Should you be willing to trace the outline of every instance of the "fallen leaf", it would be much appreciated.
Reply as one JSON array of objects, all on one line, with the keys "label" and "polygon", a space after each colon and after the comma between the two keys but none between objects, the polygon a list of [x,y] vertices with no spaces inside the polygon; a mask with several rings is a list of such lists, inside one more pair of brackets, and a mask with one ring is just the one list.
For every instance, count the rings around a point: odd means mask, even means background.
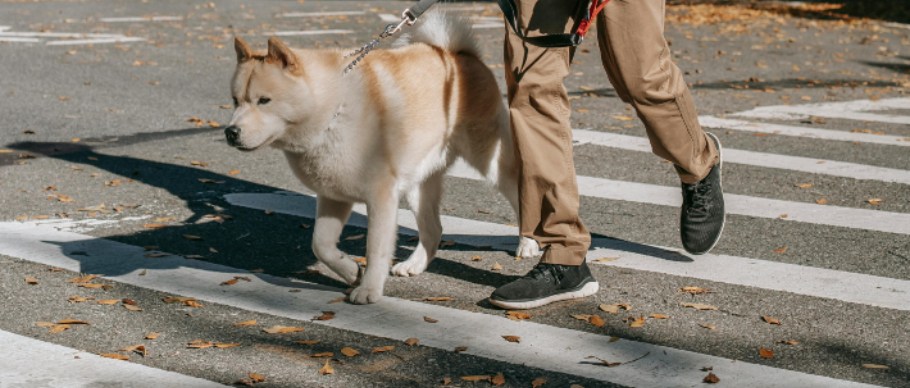
[{"label": "fallen leaf", "polygon": [[44,328],[49,328],[54,326],[55,324],[51,322],[43,321],[39,321],[35,323],[36,326]]},{"label": "fallen leaf", "polygon": [[617,314],[621,310],[625,310],[627,311],[632,309],[632,306],[630,304],[622,303],[616,304],[600,304],[599,307],[600,310],[613,314]]},{"label": "fallen leaf", "polygon": [[123,304],[123,307],[129,311],[137,312],[142,311],[143,311],[142,308],[139,307],[135,305],[127,304]]},{"label": "fallen leaf", "polygon": [[255,383],[258,383],[266,381],[266,377],[264,375],[257,373],[251,372],[247,375],[251,381]]},{"label": "fallen leaf", "polygon": [[235,327],[246,327],[253,326],[257,325],[257,320],[249,320],[245,321],[242,321],[234,324]]},{"label": "fallen leaf", "polygon": [[379,353],[388,352],[394,350],[395,346],[391,345],[386,345],[388,346],[376,347],[372,349],[372,353]]},{"label": "fallen leaf", "polygon": [[360,354],[360,352],[350,347],[345,347],[340,350],[342,354],[348,357],[354,357]]},{"label": "fallen leaf", "polygon": [[650,316],[650,318],[655,319],[659,319],[661,320],[670,318],[670,316],[664,314],[656,313],[652,313]]},{"label": "fallen leaf", "polygon": [[500,372],[499,372],[490,380],[491,384],[495,386],[500,386],[504,385],[506,381],[504,375]]},{"label": "fallen leaf", "polygon": [[796,184],[796,187],[803,189],[808,189],[813,187],[814,185],[811,183],[799,183],[801,184]]},{"label": "fallen leaf", "polygon": [[194,160],[189,163],[193,166],[203,167],[207,167],[208,165],[208,163],[203,161],[198,161]]},{"label": "fallen leaf", "polygon": [[459,353],[464,352],[468,350],[468,347],[466,346],[458,346],[453,350],[455,353]]},{"label": "fallen leaf", "polygon": [[491,268],[492,271],[501,271],[503,268],[503,266],[497,262],[498,263],[494,263],[494,264]]},{"label": "fallen leaf", "polygon": [[160,333],[156,332],[150,332],[146,334],[145,339],[149,340],[153,340],[157,339],[160,335]]},{"label": "fallen leaf", "polygon": [[709,330],[716,330],[716,325],[709,323],[699,323],[699,326]]},{"label": "fallen leaf", "polygon": [[788,247],[786,246],[782,246],[773,250],[772,252],[779,254],[783,254],[787,252],[788,251]]},{"label": "fallen leaf", "polygon": [[440,248],[446,248],[451,247],[456,245],[456,242],[451,240],[445,240],[447,241],[442,241],[440,244]]},{"label": "fallen leaf", "polygon": [[335,312],[333,311],[323,311],[321,315],[312,318],[313,321],[325,321],[333,319],[335,316]]},{"label": "fallen leaf", "polygon": [[91,283],[81,283],[76,285],[81,288],[93,289],[110,288],[113,286],[103,284]]},{"label": "fallen leaf", "polygon": [[330,359],[326,359],[324,366],[320,369],[319,373],[323,375],[333,374],[335,373],[334,369],[330,364]]},{"label": "fallen leaf", "polygon": [[57,334],[67,330],[71,328],[71,325],[67,324],[58,324],[51,327],[50,326],[49,333],[52,334]]},{"label": "fallen leaf", "polygon": [[531,386],[533,388],[538,388],[546,384],[548,380],[544,377],[538,377],[533,380],[532,379]]},{"label": "fallen leaf", "polygon": [[186,306],[194,308],[201,308],[204,306],[203,305],[194,299],[190,300],[188,300],[182,303]]},{"label": "fallen leaf", "polygon": [[572,314],[571,317],[576,319],[578,320],[589,321],[592,315],[588,314]]},{"label": "fallen leaf", "polygon": [[760,346],[759,353],[760,357],[763,359],[771,359],[775,356],[773,350],[767,348],[761,347]]},{"label": "fallen leaf", "polygon": [[634,118],[630,116],[624,115],[613,115],[612,118],[613,118],[620,121],[630,121],[634,120]]},{"label": "fallen leaf", "polygon": [[590,317],[588,321],[590,323],[594,326],[600,328],[605,326],[605,322],[600,316],[595,314]]},{"label": "fallen leaf", "polygon": [[867,200],[867,202],[871,205],[875,206],[879,206],[883,201],[883,199],[877,198],[872,198]]},{"label": "fallen leaf", "polygon": [[103,354],[98,354],[102,357],[119,360],[125,360],[123,361],[129,360],[129,356],[115,353],[101,353]]},{"label": "fallen leaf", "polygon": [[90,323],[88,322],[83,320],[75,319],[67,318],[69,319],[62,319],[55,323],[60,324],[69,324],[67,325],[78,324],[87,325]]},{"label": "fallen leaf", "polygon": [[269,328],[263,329],[263,332],[270,334],[284,334],[291,333],[300,332],[304,331],[304,328],[300,327],[285,326],[277,325]]},{"label": "fallen leaf", "polygon": [[781,325],[781,321],[778,319],[774,317],[770,316],[762,316],[761,319],[765,322],[774,325]]},{"label": "fallen leaf", "polygon": [[796,345],[800,343],[798,340],[790,339],[789,340],[785,340],[779,341],[779,343],[794,346],[792,345]]},{"label": "fallen leaf", "polygon": [[646,322],[646,320],[644,316],[640,316],[638,317],[632,317],[632,318],[629,322],[629,327],[634,328],[639,328],[644,326]]},{"label": "fallen leaf", "polygon": [[714,384],[719,383],[720,381],[719,377],[717,376],[713,373],[709,372],[709,374],[703,378],[703,383]]},{"label": "fallen leaf", "polygon": [[817,205],[824,205],[828,204],[829,201],[825,198],[820,198],[815,201]]},{"label": "fallen leaf", "polygon": [[423,299],[424,301],[437,302],[453,301],[455,299],[452,297],[447,296],[443,296],[441,297],[427,297]]},{"label": "fallen leaf", "polygon": [[227,280],[220,283],[220,285],[224,286],[228,286],[236,284],[239,280],[237,278],[233,278],[228,280]]},{"label": "fallen leaf", "polygon": [[488,382],[492,380],[492,376],[488,375],[470,375],[466,376],[462,376],[459,378],[463,381],[472,382],[489,381]]},{"label": "fallen leaf", "polygon": [[30,285],[37,285],[38,283],[38,279],[32,276],[26,276],[25,278],[25,282]]},{"label": "fallen leaf", "polygon": [[158,223],[145,223],[147,224],[143,224],[143,227],[147,229],[160,229],[165,228],[169,226],[168,224]]},{"label": "fallen leaf", "polygon": [[502,338],[506,340],[508,342],[516,343],[520,343],[521,338],[519,336],[509,335],[503,335]]},{"label": "fallen leaf", "polygon": [[322,341],[316,340],[298,340],[294,342],[302,345],[306,345],[308,346],[317,344],[321,342]]},{"label": "fallen leaf", "polygon": [[688,293],[694,295],[710,293],[711,291],[710,289],[694,286],[686,286],[681,288],[680,287],[680,292]]},{"label": "fallen leaf", "polygon": [[684,303],[680,304],[684,307],[691,308],[698,310],[718,310],[718,307],[711,305],[696,303]]},{"label": "fallen leaf", "polygon": [[94,279],[99,277],[99,275],[90,274],[92,275],[87,275],[80,277],[74,278],[67,280],[67,282],[72,283],[86,283],[90,282]]},{"label": "fallen leaf", "polygon": [[[89,301],[95,299],[92,297],[72,296],[68,298],[68,301],[72,303],[80,303]],[[114,300],[115,302],[118,300]]]},{"label": "fallen leaf", "polygon": [[423,319],[425,322],[430,323],[437,323],[438,321],[439,320],[426,316],[424,316]]},{"label": "fallen leaf", "polygon": [[238,343],[230,343],[216,342],[218,343],[214,343],[214,347],[221,349],[229,348],[238,347],[242,344]]},{"label": "fallen leaf", "polygon": [[129,353],[135,352],[136,353],[143,357],[146,357],[147,353],[146,347],[145,346],[140,344],[141,345],[134,345],[126,347],[120,350],[121,351]]},{"label": "fallen leaf", "polygon": [[507,319],[508,318],[512,320],[526,320],[531,319],[531,315],[525,312],[519,311],[511,310],[506,312]]},{"label": "fallen leaf", "polygon": [[886,365],[867,363],[863,364],[862,363],[862,367],[868,369],[881,369],[883,370],[890,369],[890,367]]},{"label": "fallen leaf", "polygon": [[241,173],[241,171],[237,169],[233,169],[229,171],[228,170],[228,175],[233,176],[235,176]]},{"label": "fallen leaf", "polygon": [[406,345],[411,346],[415,346],[419,344],[419,340],[420,339],[411,337],[412,338],[409,338],[404,341]]},{"label": "fallen leaf", "polygon": [[210,348],[210,347],[214,346],[214,343],[210,341],[206,341],[201,339],[196,339],[187,343],[187,348],[200,349]]}]

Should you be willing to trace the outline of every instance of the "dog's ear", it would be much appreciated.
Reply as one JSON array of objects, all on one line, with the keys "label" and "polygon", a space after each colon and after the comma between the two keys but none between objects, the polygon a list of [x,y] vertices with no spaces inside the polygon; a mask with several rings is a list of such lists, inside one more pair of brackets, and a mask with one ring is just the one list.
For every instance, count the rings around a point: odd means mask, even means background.
[{"label": "dog's ear", "polygon": [[299,74],[302,69],[298,58],[295,53],[276,37],[270,37],[268,41],[268,52],[266,60],[267,62],[281,64],[286,69],[293,74]]},{"label": "dog's ear", "polygon": [[247,43],[243,39],[238,36],[235,36],[234,45],[237,56],[238,63],[242,63],[247,61],[252,58],[252,52]]}]

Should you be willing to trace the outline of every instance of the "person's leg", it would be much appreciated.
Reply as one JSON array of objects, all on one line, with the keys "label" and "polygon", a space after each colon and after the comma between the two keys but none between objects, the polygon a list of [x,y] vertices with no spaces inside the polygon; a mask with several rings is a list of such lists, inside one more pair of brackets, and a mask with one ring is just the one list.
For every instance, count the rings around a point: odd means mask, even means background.
[{"label": "person's leg", "polygon": [[[590,244],[590,234],[578,215],[579,199],[572,153],[572,135],[568,95],[563,83],[569,71],[571,48],[543,48],[525,44],[508,26],[504,50],[506,76],[512,129],[520,162],[519,193],[520,232],[522,236],[536,240],[543,250],[539,265],[527,276],[497,289],[490,297],[491,303],[504,308],[532,308],[555,301],[585,296],[595,293],[598,287],[585,263],[585,256]],[[563,33],[573,26],[572,14],[576,8],[576,2],[561,0],[519,0],[519,18],[528,35]]]},{"label": "person's leg", "polygon": [[724,220],[722,189],[720,185],[720,162],[719,143],[715,137],[706,133],[699,124],[693,99],[680,70],[673,62],[669,46],[664,36],[665,0],[612,0],[598,17],[597,26],[602,60],[610,80],[622,100],[633,105],[644,124],[654,153],[673,163],[683,185],[684,201],[680,224],[683,246],[692,253],[707,253],[719,239]]}]

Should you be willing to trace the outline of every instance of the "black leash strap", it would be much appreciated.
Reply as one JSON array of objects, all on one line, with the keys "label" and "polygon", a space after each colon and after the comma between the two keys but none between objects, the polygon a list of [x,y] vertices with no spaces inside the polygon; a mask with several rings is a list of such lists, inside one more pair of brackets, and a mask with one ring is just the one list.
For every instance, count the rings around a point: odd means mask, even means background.
[{"label": "black leash strap", "polygon": [[578,27],[584,20],[586,26],[594,15],[592,15],[588,6],[589,1],[577,0],[577,4],[575,12],[576,17],[576,26],[572,28],[574,32],[570,34],[554,34],[532,37],[528,37],[523,33],[518,12],[518,8],[514,0],[497,0],[504,15],[505,19],[517,36],[527,43],[535,46],[552,48],[553,47],[571,47],[578,46],[582,41],[584,37],[584,33],[579,33]]},{"label": "black leash strap", "polygon": [[433,5],[440,0],[420,0],[417,5],[413,6],[409,8],[404,11],[404,15],[410,19],[410,23],[412,24],[426,11]]}]

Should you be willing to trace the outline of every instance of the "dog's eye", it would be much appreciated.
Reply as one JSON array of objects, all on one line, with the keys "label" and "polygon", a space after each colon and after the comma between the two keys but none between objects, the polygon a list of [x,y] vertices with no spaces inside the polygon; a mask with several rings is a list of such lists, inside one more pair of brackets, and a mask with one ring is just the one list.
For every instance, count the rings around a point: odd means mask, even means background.
[{"label": "dog's eye", "polygon": [[257,102],[258,105],[263,105],[268,104],[271,100],[270,98],[266,97],[260,97]]}]

